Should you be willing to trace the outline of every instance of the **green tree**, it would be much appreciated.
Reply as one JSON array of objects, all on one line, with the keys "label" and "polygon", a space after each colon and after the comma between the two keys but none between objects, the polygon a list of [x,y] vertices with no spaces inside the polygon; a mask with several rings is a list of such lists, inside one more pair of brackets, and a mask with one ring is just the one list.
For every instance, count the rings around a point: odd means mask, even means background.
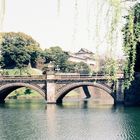
[{"label": "green tree", "polygon": [[66,67],[65,72],[73,73],[78,72],[78,67],[75,65],[78,63],[74,62],[68,61],[66,63]]},{"label": "green tree", "polygon": [[90,69],[88,65],[87,64],[83,62],[80,62],[76,64],[76,69],[78,69],[80,74],[89,74],[90,73]]},{"label": "green tree", "polygon": [[[38,55],[34,55],[32,54],[36,52],[37,48],[39,49],[39,45],[32,37],[20,32],[18,33],[10,32],[8,33],[0,33],[0,36],[2,39],[0,43],[1,51],[1,61],[3,68],[12,68],[16,67],[20,69],[23,67],[27,66],[30,60],[33,62],[35,62]],[[34,56],[34,58],[32,57]],[[36,50],[33,50],[34,49]]]},{"label": "green tree", "polygon": [[24,47],[26,48],[26,50],[30,56],[30,60],[31,64],[32,67],[36,67],[37,60],[39,57],[43,57],[43,52],[41,48],[35,45],[32,45]]},{"label": "green tree", "polygon": [[56,68],[57,64],[58,65],[61,71],[64,72],[66,71],[67,67],[67,61],[69,56],[68,53],[63,51],[59,46],[55,46],[57,47],[52,47],[48,49],[46,49],[44,54],[46,61],[46,63],[50,63],[48,62],[53,61]]}]

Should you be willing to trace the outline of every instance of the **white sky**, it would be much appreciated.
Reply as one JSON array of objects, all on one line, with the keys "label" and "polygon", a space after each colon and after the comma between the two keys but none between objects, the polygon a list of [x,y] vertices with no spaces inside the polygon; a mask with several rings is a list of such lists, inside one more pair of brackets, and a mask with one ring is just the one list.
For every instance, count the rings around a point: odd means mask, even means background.
[{"label": "white sky", "polygon": [[[6,0],[6,9],[4,21],[3,26],[3,31],[23,32],[27,34],[32,36],[36,41],[40,43],[41,48],[48,48],[54,46],[58,46],[62,47],[62,49],[73,52],[77,51],[81,48],[85,48],[94,52],[99,44],[99,53],[105,51],[108,45],[106,41],[104,41],[107,31],[109,30],[106,23],[104,23],[108,20],[104,16],[107,12],[108,5],[105,2],[105,0],[78,0],[78,7],[76,11],[75,4],[75,0]],[[116,51],[117,53],[122,54],[120,47]],[[99,11],[103,18],[97,18]],[[104,4],[104,8],[100,10],[101,4],[105,3]],[[97,39],[97,28],[99,28],[99,34]],[[58,1],[60,1],[60,6],[58,9]],[[103,43],[100,44],[97,43],[98,41]],[[119,42],[122,40],[119,38]]]}]

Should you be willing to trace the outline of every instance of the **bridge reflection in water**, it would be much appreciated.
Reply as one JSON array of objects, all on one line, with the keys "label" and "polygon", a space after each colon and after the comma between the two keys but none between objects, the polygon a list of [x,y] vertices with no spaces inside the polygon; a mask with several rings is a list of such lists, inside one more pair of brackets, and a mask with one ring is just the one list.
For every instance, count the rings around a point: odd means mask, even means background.
[{"label": "bridge reflection in water", "polygon": [[[53,73],[48,75],[46,80],[46,76],[36,76],[30,77],[26,76],[18,77],[11,77],[9,76],[5,77],[1,77],[0,82],[0,102],[4,102],[5,98],[13,91],[20,88],[24,87],[35,90],[47,100],[47,103],[62,103],[63,98],[71,91],[72,91],[77,88],[82,88],[87,98],[95,99],[93,100],[98,103],[98,99],[102,99],[106,100],[112,96],[113,99],[115,103],[119,102],[123,102],[123,98],[122,87],[123,79],[122,77],[118,77],[118,79],[116,83],[113,82],[115,81],[109,82],[107,80],[111,77],[99,76],[84,76],[66,75],[57,75]],[[107,92],[108,96],[109,97],[104,96],[107,94],[102,94]]]}]

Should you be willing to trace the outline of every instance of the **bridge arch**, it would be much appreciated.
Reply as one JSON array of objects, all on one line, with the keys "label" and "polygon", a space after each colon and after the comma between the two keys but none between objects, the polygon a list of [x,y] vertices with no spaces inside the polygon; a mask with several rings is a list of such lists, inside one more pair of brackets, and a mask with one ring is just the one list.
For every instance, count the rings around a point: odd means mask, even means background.
[{"label": "bridge arch", "polygon": [[72,83],[67,85],[58,92],[56,98],[56,102],[57,104],[62,103],[62,100],[64,97],[66,95],[72,90],[79,87],[84,86],[89,86],[96,87],[105,91],[110,95],[111,95],[114,100],[115,100],[115,97],[112,91],[112,89],[102,84],[90,82],[81,82],[77,83]]},{"label": "bridge arch", "polygon": [[0,89],[0,102],[4,102],[5,98],[13,91],[19,88],[26,87],[32,89],[36,91],[44,97],[45,97],[45,91],[44,93],[43,89],[40,89],[42,88],[37,85],[30,84],[26,83],[9,83],[11,84],[6,84],[1,86]]}]

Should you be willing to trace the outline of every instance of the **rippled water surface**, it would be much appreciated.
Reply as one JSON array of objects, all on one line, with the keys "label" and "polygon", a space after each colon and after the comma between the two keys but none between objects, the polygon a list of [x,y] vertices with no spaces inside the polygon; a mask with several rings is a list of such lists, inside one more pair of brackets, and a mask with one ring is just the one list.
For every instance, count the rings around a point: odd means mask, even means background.
[{"label": "rippled water surface", "polygon": [[10,101],[3,105],[0,105],[0,140],[140,140],[140,108],[136,107],[126,107],[120,106],[116,107],[109,105],[98,105],[92,104],[87,101],[83,101],[74,103],[66,103],[62,106],[52,105],[46,105],[43,100],[37,101],[21,100],[23,101]]}]

